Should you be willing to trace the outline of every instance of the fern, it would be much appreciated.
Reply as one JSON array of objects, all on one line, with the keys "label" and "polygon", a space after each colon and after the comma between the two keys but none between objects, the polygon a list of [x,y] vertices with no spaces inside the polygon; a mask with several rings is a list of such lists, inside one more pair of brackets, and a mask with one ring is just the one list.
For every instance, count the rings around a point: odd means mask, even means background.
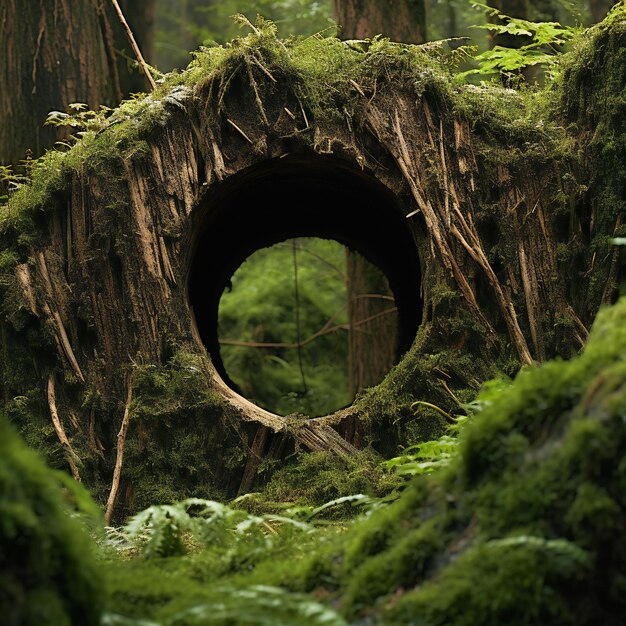
[{"label": "fern", "polygon": [[133,619],[110,613],[105,615],[102,621],[102,626],[346,626],[346,622],[333,609],[311,600],[309,596],[291,593],[275,587],[256,585],[240,589],[225,587],[218,587],[212,592],[208,602],[186,608],[162,622]]},{"label": "fern", "polygon": [[486,11],[490,17],[497,18],[498,22],[472,26],[475,28],[488,30],[496,35],[510,35],[524,38],[523,41],[530,39],[529,43],[513,48],[498,45],[473,57],[477,63],[477,67],[459,74],[459,78],[464,79],[471,75],[494,76],[511,76],[525,68],[540,65],[552,72],[563,46],[569,42],[579,33],[580,29],[562,25],[557,22],[535,22],[506,15],[496,9],[481,2],[473,2],[472,6]]},{"label": "fern", "polygon": [[310,532],[314,529],[309,524],[285,516],[271,515],[256,516],[218,502],[192,498],[175,504],[152,506],[131,518],[125,526],[119,529],[107,528],[107,545],[119,551],[133,551],[139,549],[146,558],[177,556],[187,553],[193,546],[212,547],[223,547],[235,563],[272,548],[273,537],[280,532]]},{"label": "fern", "polygon": [[451,415],[429,402],[419,401],[414,402],[412,406],[414,411],[425,406],[434,410],[445,417],[449,423],[447,430],[449,434],[443,436],[439,439],[417,444],[406,449],[402,455],[389,459],[381,464],[386,470],[393,471],[402,476],[412,476],[430,474],[448,466],[458,451],[459,441],[458,437],[469,420],[492,404],[492,399],[496,397],[511,383],[506,379],[495,379],[485,384],[479,396],[471,402],[459,404],[459,408],[466,414]]}]

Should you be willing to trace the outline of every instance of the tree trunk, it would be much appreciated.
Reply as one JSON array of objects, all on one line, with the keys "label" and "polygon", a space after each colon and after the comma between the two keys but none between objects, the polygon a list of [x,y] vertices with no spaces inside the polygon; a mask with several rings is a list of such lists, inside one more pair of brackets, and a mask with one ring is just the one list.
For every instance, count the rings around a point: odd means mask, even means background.
[{"label": "tree trunk", "polygon": [[[350,393],[354,396],[365,388],[378,384],[393,366],[397,349],[397,318],[389,315],[379,315],[383,309],[393,307],[393,295],[387,283],[376,268],[367,262],[362,256],[347,249],[348,284],[350,331],[349,356],[349,375]],[[335,17],[341,29],[340,34],[344,39],[362,39],[381,34],[399,42],[422,44],[426,36],[426,14],[424,0],[403,0],[399,3],[386,0],[334,0]]]},{"label": "tree trunk", "polygon": [[603,20],[606,16],[611,8],[615,5],[617,0],[589,0],[589,3],[592,20],[593,23],[597,23]]},{"label": "tree trunk", "polygon": [[[5,88],[0,93],[0,116],[3,121],[0,131],[0,163],[18,165],[28,152],[36,157],[67,134],[64,129],[43,125],[51,110],[65,111],[70,103],[81,102],[96,110],[101,105],[115,106],[124,96],[147,89],[145,79],[139,70],[129,71],[130,48],[113,9],[102,0],[50,0],[38,3],[15,0],[8,0],[0,6],[0,82]],[[121,4],[144,54],[149,62],[152,55],[152,36],[155,0],[127,1]]]},{"label": "tree trunk", "polygon": [[95,109],[101,104],[113,105],[118,100],[120,89],[112,63],[111,47],[106,34],[111,29],[100,0],[51,0],[37,3],[20,0],[6,0],[0,7],[0,81],[3,87],[0,93],[0,163],[15,165],[24,159],[27,149],[37,156],[62,136],[57,128],[43,126],[49,112],[55,109],[65,111],[68,103],[82,102]]},{"label": "tree trunk", "polygon": [[396,41],[407,43],[422,43],[426,37],[426,16],[424,0],[401,0],[393,2],[389,0],[334,0],[334,7],[335,17],[340,27],[340,36],[344,39],[365,39],[380,34],[387,36]]},{"label": "tree trunk", "polygon": [[397,320],[397,309],[386,278],[380,271],[369,263],[360,255],[346,248],[347,257],[348,297],[350,326],[349,343],[349,381],[351,398],[361,390],[378,384],[390,370],[394,363],[396,356],[398,325]]}]

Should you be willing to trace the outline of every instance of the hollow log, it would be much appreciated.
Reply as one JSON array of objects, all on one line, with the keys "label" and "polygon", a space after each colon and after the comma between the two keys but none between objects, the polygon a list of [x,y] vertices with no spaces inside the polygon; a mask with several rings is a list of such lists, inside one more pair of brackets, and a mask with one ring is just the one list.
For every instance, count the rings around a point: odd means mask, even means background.
[{"label": "hollow log", "polygon": [[[539,123],[529,121],[527,101],[508,89],[454,85],[431,48],[408,48],[383,41],[355,46],[334,40],[284,43],[267,24],[258,24],[250,35],[227,48],[204,50],[185,74],[170,77],[144,100],[125,103],[66,154],[49,153],[30,186],[17,194],[6,209],[1,241],[13,255],[3,289],[4,306],[2,380],[5,408],[36,443],[47,436],[38,425],[44,380],[54,373],[59,408],[78,417],[68,437],[84,465],[80,476],[103,501],[109,492],[116,459],[116,438],[125,419],[124,467],[119,470],[118,515],[152,502],[191,495],[234,494],[253,485],[259,461],[267,451],[296,446],[351,456],[355,442],[391,452],[408,427],[424,440],[446,427],[440,415],[423,408],[415,416],[411,404],[420,399],[449,411],[470,400],[484,379],[557,355],[566,357],[579,350],[601,301],[615,297],[623,264],[617,251],[598,254],[584,244],[619,232],[620,215],[589,220],[593,208],[585,194],[592,166],[563,158],[563,145],[589,140],[565,133],[562,116],[576,116],[568,109]],[[276,415],[253,404],[228,386],[217,342],[217,305],[234,271],[253,251],[296,235],[334,238],[364,255],[386,274],[397,303],[403,358],[380,385],[360,396],[351,407],[322,418]]]}]

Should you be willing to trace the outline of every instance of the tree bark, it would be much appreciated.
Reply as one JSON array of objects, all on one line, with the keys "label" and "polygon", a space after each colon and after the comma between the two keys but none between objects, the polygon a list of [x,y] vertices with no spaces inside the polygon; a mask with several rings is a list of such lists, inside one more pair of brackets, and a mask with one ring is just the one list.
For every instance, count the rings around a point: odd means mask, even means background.
[{"label": "tree bark", "polygon": [[346,248],[347,258],[348,298],[350,326],[349,343],[349,381],[351,398],[361,390],[378,384],[390,370],[396,358],[397,338],[398,331],[397,312],[394,299],[385,276],[360,255]]},{"label": "tree bark", "polygon": [[[0,82],[4,87],[0,93],[0,163],[18,165],[30,152],[35,157],[67,135],[66,130],[43,125],[51,110],[65,111],[70,103],[81,102],[95,110],[101,105],[115,106],[126,95],[147,89],[147,83],[139,70],[129,71],[129,59],[135,60],[132,54],[123,53],[130,48],[122,28],[108,0],[58,0],[34,1],[6,0],[0,7]],[[155,0],[126,1],[121,5],[146,59],[150,62],[153,54],[152,46]]]},{"label": "tree bark", "polygon": [[335,16],[340,28],[340,37],[344,39],[365,39],[380,34],[387,36],[396,41],[407,43],[422,43],[426,38],[426,14],[424,0],[334,0],[334,8]]},{"label": "tree bark", "polygon": [[0,84],[4,87],[0,92],[0,163],[16,165],[24,158],[28,149],[37,157],[64,134],[57,128],[43,126],[49,112],[56,109],[65,111],[70,102],[84,102],[93,110],[101,104],[115,105],[119,94],[119,86],[109,52],[107,38],[108,18],[103,9],[102,0],[54,0],[40,1],[6,0],[0,7]]}]

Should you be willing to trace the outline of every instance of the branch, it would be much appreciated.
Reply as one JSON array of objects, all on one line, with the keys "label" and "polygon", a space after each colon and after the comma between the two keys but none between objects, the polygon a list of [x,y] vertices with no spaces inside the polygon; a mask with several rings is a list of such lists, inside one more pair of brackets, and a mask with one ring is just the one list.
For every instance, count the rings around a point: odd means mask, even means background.
[{"label": "branch", "polygon": [[331,317],[321,329],[306,339],[298,343],[266,342],[252,342],[233,340],[219,340],[220,345],[228,345],[242,347],[294,349],[307,345],[323,335],[333,333],[339,330],[351,330],[352,328],[364,325],[371,321],[391,313],[397,312],[397,307],[393,307],[377,313],[369,317],[359,321],[351,325],[347,324],[342,324],[331,326],[329,325],[335,318],[341,310]]},{"label": "branch", "polygon": [[59,417],[56,402],[54,382],[53,374],[48,377],[47,392],[48,401],[52,422],[59,441],[64,449],[70,470],[73,477],[77,482],[81,482],[79,471],[74,459],[78,458],[73,449],[68,439]]},{"label": "branch", "polygon": [[128,391],[122,423],[117,438],[117,453],[111,489],[106,508],[105,519],[107,526],[110,525],[117,497],[120,482],[123,460],[125,444],[130,418],[130,405],[132,401],[132,378],[128,384]]},{"label": "branch", "polygon": [[122,25],[140,66],[150,85],[152,90],[156,90],[156,84],[150,70],[150,68],[146,62],[140,50],[133,34],[125,18],[121,8],[117,0],[111,0],[112,3],[116,11]]}]

